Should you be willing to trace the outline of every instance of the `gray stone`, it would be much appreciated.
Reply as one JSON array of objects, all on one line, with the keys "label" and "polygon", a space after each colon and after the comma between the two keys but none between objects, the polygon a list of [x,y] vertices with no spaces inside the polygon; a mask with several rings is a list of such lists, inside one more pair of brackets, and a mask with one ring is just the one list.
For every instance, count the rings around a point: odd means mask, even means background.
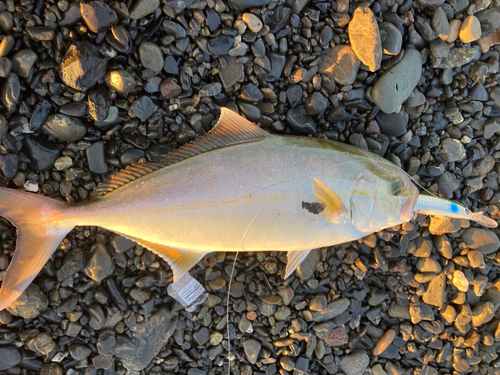
[{"label": "gray stone", "polygon": [[453,48],[449,51],[448,55],[444,58],[438,59],[431,56],[431,62],[434,68],[449,69],[460,67],[467,64],[472,61],[476,53],[475,48],[468,46],[463,47],[459,47]]},{"label": "gray stone", "polygon": [[319,73],[324,74],[328,74],[332,76],[336,82],[342,85],[350,85],[355,81],[361,62],[349,45],[339,45],[326,52],[321,56],[319,67]]},{"label": "gray stone", "polygon": [[402,35],[398,28],[389,22],[384,22],[379,25],[381,35],[385,33],[385,37],[386,38],[382,37],[382,43],[383,53],[389,55],[397,55],[400,53],[402,44]]},{"label": "gray stone", "polygon": [[25,290],[16,300],[7,307],[7,311],[11,314],[16,316],[20,316],[25,319],[31,319],[36,317],[40,315],[40,311],[44,309],[48,304],[48,300],[46,296],[42,292],[36,284],[32,283]]},{"label": "gray stone", "polygon": [[408,49],[400,62],[382,74],[375,84],[372,90],[371,95],[374,101],[384,113],[393,113],[411,94],[420,79],[422,63],[420,53],[416,50],[412,49]]},{"label": "gray stone", "polygon": [[33,66],[38,59],[38,55],[33,51],[28,49],[25,49],[18,52],[12,57],[13,67],[12,66],[13,71],[21,77],[26,78],[30,77],[32,70]]},{"label": "gray stone", "polygon": [[443,272],[432,279],[429,284],[425,293],[423,294],[422,299],[425,303],[438,307],[440,307],[445,303],[446,299],[446,276]]},{"label": "gray stone", "polygon": [[321,93],[317,92],[315,92],[307,99],[306,104],[306,110],[308,115],[312,116],[317,115],[322,112],[327,108],[328,104],[328,99],[324,97]]},{"label": "gray stone", "polygon": [[466,245],[470,248],[478,251],[484,255],[487,255],[496,252],[500,247],[500,241],[498,237],[492,230],[477,228],[467,228],[462,235]]},{"label": "gray stone", "polygon": [[339,365],[340,370],[341,370],[347,375],[362,375],[368,366],[370,361],[369,356],[364,352],[353,352],[352,354],[345,356],[341,357],[341,361]]},{"label": "gray stone", "polygon": [[399,137],[407,132],[406,126],[409,118],[404,118],[401,114],[397,113],[392,113],[388,114],[386,113],[380,112],[377,116],[377,121],[379,125],[381,131],[385,134],[392,137]]},{"label": "gray stone", "polygon": [[262,346],[260,342],[254,339],[245,339],[242,344],[245,354],[246,357],[249,363],[254,364],[256,364],[260,351]]},{"label": "gray stone", "polygon": [[439,156],[443,158],[446,162],[453,162],[461,160],[466,156],[466,151],[462,143],[458,140],[450,138],[446,138],[442,140],[441,145],[438,152]]},{"label": "gray stone", "polygon": [[145,17],[154,12],[159,8],[160,4],[160,0],[137,0],[134,5],[130,12],[129,19],[139,19]]},{"label": "gray stone", "polygon": [[100,174],[108,172],[108,167],[105,161],[104,146],[102,142],[94,142],[86,151],[86,152],[89,169],[91,172]]},{"label": "gray stone", "polygon": [[8,370],[14,367],[20,363],[22,358],[18,351],[14,348],[10,347],[0,347],[0,359],[1,357],[0,366],[0,370],[2,371],[4,370]]},{"label": "gray stone", "polygon": [[164,60],[162,52],[160,48],[155,43],[147,42],[142,42],[139,48],[139,56],[142,66],[145,68],[151,69],[156,75],[162,71],[164,64]]},{"label": "gray stone", "polygon": [[17,103],[19,99],[21,89],[20,82],[18,75],[13,72],[11,72],[8,77],[4,82],[0,94],[0,99],[3,105],[6,109],[8,113],[12,113],[15,109]]},{"label": "gray stone", "polygon": [[91,254],[84,271],[87,276],[96,281],[100,282],[106,277],[114,270],[114,266],[111,258],[107,250],[105,245],[101,243],[98,243],[91,247]]},{"label": "gray stone", "polygon": [[316,322],[322,322],[330,320],[342,314],[349,307],[350,303],[349,299],[345,298],[340,298],[329,303],[324,311],[311,311],[310,314],[306,314],[305,317],[306,320]]},{"label": "gray stone", "polygon": [[450,32],[450,27],[449,22],[447,16],[445,12],[441,6],[440,6],[435,9],[431,24],[438,37],[444,40],[447,38]]},{"label": "gray stone", "polygon": [[109,27],[118,23],[118,17],[115,11],[110,8],[105,2],[95,0],[88,2],[80,2],[80,10],[82,17],[92,32],[97,33],[101,32],[105,30]]},{"label": "gray stone", "polygon": [[47,121],[42,125],[42,130],[46,133],[58,139],[59,141],[70,142],[78,141],[86,135],[87,127],[77,118],[61,114],[54,114],[47,117]]}]

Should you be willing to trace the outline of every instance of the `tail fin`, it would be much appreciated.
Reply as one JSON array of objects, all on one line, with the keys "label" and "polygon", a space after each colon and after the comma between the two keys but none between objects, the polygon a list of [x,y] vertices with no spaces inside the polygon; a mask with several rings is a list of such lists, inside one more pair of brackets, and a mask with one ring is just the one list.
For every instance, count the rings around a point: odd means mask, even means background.
[{"label": "tail fin", "polygon": [[37,275],[67,234],[75,226],[64,219],[64,211],[68,204],[50,198],[6,188],[0,188],[0,214],[12,222],[17,227],[17,247],[12,260],[6,272],[0,291],[0,311],[7,307],[18,298]]}]

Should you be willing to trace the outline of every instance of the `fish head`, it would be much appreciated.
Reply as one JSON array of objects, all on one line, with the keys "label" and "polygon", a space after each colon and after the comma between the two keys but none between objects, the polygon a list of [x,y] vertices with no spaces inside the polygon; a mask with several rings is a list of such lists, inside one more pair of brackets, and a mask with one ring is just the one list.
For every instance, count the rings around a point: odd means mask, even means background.
[{"label": "fish head", "polygon": [[369,165],[365,173],[358,178],[351,197],[351,220],[353,225],[359,232],[366,233],[371,233],[406,222],[412,219],[419,193],[417,188],[406,173],[395,165],[387,161],[378,161]]}]

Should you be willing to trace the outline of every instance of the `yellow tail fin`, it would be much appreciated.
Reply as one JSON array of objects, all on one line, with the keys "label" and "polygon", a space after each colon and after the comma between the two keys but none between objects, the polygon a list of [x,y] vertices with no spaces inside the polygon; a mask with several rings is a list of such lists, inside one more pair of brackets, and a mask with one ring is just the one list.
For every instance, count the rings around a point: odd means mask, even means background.
[{"label": "yellow tail fin", "polygon": [[63,213],[68,204],[50,198],[6,188],[0,188],[0,215],[11,221],[17,227],[17,246],[12,260],[5,274],[0,291],[0,310],[4,309],[18,298],[37,275],[61,242],[74,225],[64,220]]}]

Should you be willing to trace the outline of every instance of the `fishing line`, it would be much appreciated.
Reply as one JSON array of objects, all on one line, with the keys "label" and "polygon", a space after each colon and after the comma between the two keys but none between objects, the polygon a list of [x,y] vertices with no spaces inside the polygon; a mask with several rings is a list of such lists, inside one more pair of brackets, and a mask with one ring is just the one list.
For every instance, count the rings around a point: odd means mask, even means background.
[{"label": "fishing line", "polygon": [[227,295],[226,316],[226,321],[228,340],[228,371],[227,375],[230,375],[231,350],[230,336],[229,321],[229,307],[230,293],[236,262],[239,251],[236,251],[234,260],[232,268],[229,282]]}]

